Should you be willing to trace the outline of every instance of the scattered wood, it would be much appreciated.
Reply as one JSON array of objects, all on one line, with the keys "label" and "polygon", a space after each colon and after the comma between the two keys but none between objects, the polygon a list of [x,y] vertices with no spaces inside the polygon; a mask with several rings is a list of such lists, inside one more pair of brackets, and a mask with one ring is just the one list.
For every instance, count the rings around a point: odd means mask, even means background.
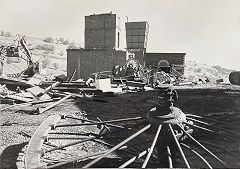
[{"label": "scattered wood", "polygon": [[54,107],[58,104],[64,101],[72,96],[72,94],[70,94],[68,95],[54,103],[49,106],[45,108],[39,108],[37,109],[37,113],[40,114]]},{"label": "scattered wood", "polygon": [[55,87],[61,84],[62,83],[58,81],[58,82],[53,83],[52,85],[48,87],[37,95],[37,97],[41,97],[42,96],[53,89]]}]

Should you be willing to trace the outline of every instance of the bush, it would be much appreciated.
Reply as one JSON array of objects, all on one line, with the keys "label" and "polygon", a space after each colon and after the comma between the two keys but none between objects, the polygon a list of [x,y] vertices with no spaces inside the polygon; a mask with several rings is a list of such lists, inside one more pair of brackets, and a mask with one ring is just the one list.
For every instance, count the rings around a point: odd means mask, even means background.
[{"label": "bush", "polygon": [[46,37],[48,38],[43,39],[43,41],[49,43],[53,43],[54,41],[55,40],[51,37]]},{"label": "bush", "polygon": [[59,67],[57,63],[55,63],[57,62],[53,63],[53,66],[56,71]]},{"label": "bush", "polygon": [[11,33],[10,32],[6,32],[5,35],[6,37],[10,37],[11,35]]},{"label": "bush", "polygon": [[40,45],[42,44],[38,44],[35,48],[39,50],[45,50],[47,52],[52,52],[52,54],[55,49],[55,46],[54,45],[46,44]]},{"label": "bush", "polygon": [[1,34],[1,36],[5,36],[5,33],[2,29],[1,32],[0,36]]},{"label": "bush", "polygon": [[74,43],[76,42],[73,42],[68,45],[68,49],[77,49],[79,47]]},{"label": "bush", "polygon": [[65,40],[62,42],[64,45],[68,45],[69,43],[69,41],[67,40]]},{"label": "bush", "polygon": [[194,70],[194,73],[201,73],[202,72],[202,68],[198,68]]},{"label": "bush", "polygon": [[42,61],[42,67],[45,68],[50,65],[50,60],[46,58],[43,60]]}]

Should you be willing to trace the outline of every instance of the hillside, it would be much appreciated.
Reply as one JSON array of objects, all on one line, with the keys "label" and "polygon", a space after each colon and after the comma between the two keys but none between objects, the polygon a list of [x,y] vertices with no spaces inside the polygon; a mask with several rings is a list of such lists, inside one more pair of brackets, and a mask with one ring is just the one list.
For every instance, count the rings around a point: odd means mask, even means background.
[{"label": "hillside", "polygon": [[[66,75],[67,65],[67,56],[66,49],[72,45],[77,48],[77,45],[70,43],[66,43],[63,38],[57,39],[42,38],[26,37],[26,42],[28,47],[32,54],[34,62],[40,60],[47,74],[55,76],[55,75],[64,74]],[[224,79],[224,81],[228,81],[228,75],[232,70],[220,67],[221,66],[212,66],[200,63],[193,61],[186,61],[185,73],[185,77],[189,80],[197,80],[206,76],[210,78],[210,79],[214,81],[217,79]],[[27,66],[25,61],[17,59],[19,63],[12,63],[17,61],[15,60],[8,60],[6,67],[8,73],[20,72]],[[5,37],[7,36],[0,36],[0,45],[13,45],[14,43],[15,36]],[[47,42],[44,41],[51,41]]]},{"label": "hillside", "polygon": [[216,66],[211,66],[206,64],[195,62],[197,61],[187,61],[186,64],[185,72],[185,76],[186,76],[188,80],[195,81],[196,81],[200,78],[202,78],[207,77],[211,79],[209,80],[215,81],[218,79],[222,79],[225,81],[223,82],[228,82],[228,78],[229,74],[234,70],[227,69],[220,66],[214,65]]},{"label": "hillside", "polygon": [[[32,54],[33,61],[35,62],[40,60],[42,64],[44,72],[46,71],[47,74],[59,75],[60,74],[66,74],[66,70],[67,64],[66,60],[67,56],[66,50],[70,44],[64,44],[60,42],[55,41],[51,43],[44,42],[44,38],[25,37],[26,43],[28,48]],[[22,70],[27,67],[27,63],[22,59],[12,59],[12,58],[7,60],[6,66],[6,70],[5,71],[11,74]],[[15,36],[6,37],[4,36],[0,36],[0,45],[13,45],[14,43]]]}]

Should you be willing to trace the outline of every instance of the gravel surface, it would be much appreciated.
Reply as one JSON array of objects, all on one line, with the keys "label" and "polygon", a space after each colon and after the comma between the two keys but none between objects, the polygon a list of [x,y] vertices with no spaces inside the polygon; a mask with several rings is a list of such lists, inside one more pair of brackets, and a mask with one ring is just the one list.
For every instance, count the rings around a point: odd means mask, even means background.
[{"label": "gravel surface", "polygon": [[[148,92],[132,92],[120,95],[109,97],[101,97],[99,96],[92,99],[86,98],[79,98],[74,101],[70,99],[39,115],[32,114],[32,111],[38,107],[18,107],[1,112],[0,120],[1,144],[0,151],[1,155],[0,168],[24,168],[24,164],[22,162],[24,158],[24,153],[31,136],[37,128],[48,116],[56,114],[62,115],[64,114],[77,117],[82,117],[86,112],[86,118],[97,121],[99,117],[102,121],[134,117],[138,116],[145,117],[147,112],[156,105],[156,91],[150,91]],[[239,92],[227,92],[223,91],[212,93],[202,92],[202,90],[189,91],[179,89],[179,98],[178,107],[182,109],[185,112],[196,114],[205,114],[209,112],[219,112],[219,105],[221,108],[222,112],[231,111],[240,111],[240,101]],[[98,142],[87,142],[80,146],[72,148],[67,148],[68,153],[65,153],[64,158],[62,158],[62,151],[54,152],[45,157],[54,158],[56,160],[63,161],[77,157],[99,151],[109,149]],[[130,147],[134,146],[141,150],[141,143],[144,144],[147,138],[140,137],[136,142],[129,144]],[[93,131],[96,129],[88,128],[74,128],[74,127],[69,130],[72,132],[87,131],[85,130]],[[230,98],[231,104],[222,105],[222,101],[226,100],[226,96]],[[66,141],[63,140],[51,142],[60,145],[66,144]],[[117,158],[119,154],[114,154],[108,158]],[[46,158],[41,160],[43,160],[43,164],[48,162]],[[78,163],[70,167],[80,167]],[[116,144],[116,138],[114,138],[112,143]],[[0,108],[9,105],[0,105]],[[127,123],[119,123],[119,125],[125,124]],[[67,122],[76,123],[73,121],[69,121]],[[46,104],[40,106],[48,106]],[[146,147],[149,145],[142,145]],[[122,135],[116,135],[120,137]],[[193,161],[197,159],[194,158]]]},{"label": "gravel surface", "polygon": [[[36,109],[36,106],[26,107],[17,107],[12,109],[6,110],[1,111],[0,122],[0,132],[1,138],[0,136],[1,141],[0,154],[1,154],[0,159],[0,168],[7,168],[11,169],[15,168],[22,167],[21,161],[22,161],[21,157],[18,159],[19,153],[22,155],[22,150],[28,143],[30,139],[34,132],[38,127],[48,116],[56,114],[62,115],[65,114],[75,115],[81,110],[73,104],[73,100],[70,99],[60,104],[48,111],[41,114],[37,115],[32,114],[32,111]],[[0,108],[10,105],[3,105],[2,103]],[[40,106],[48,106],[46,104]]]}]

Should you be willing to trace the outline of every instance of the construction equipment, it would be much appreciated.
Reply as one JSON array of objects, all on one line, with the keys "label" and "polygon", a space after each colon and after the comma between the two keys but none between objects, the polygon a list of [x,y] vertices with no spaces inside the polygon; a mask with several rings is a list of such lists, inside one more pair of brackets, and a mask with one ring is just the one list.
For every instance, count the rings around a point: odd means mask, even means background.
[{"label": "construction equipment", "polygon": [[32,55],[30,51],[27,46],[24,36],[16,35],[15,42],[15,44],[14,45],[2,46],[0,48],[0,60],[1,64],[0,73],[1,76],[4,76],[4,69],[6,62],[8,58],[21,58],[27,62],[27,69],[23,70],[22,72],[18,72],[15,78],[18,78],[24,75],[27,77],[31,77],[37,72],[39,72],[39,64],[38,62],[34,63],[32,57]]}]

